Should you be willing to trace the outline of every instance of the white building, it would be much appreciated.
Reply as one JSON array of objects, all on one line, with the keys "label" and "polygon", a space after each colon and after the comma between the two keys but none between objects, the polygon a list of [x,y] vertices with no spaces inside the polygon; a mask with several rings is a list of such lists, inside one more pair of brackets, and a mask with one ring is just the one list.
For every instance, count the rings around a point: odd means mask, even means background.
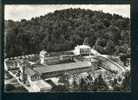
[{"label": "white building", "polygon": [[52,86],[43,80],[36,80],[38,81],[33,81],[31,84],[32,89],[33,87],[33,92],[44,92],[48,91],[52,89]]},{"label": "white building", "polygon": [[48,54],[47,51],[43,50],[39,52],[41,53],[39,55],[40,59],[40,63],[42,64],[45,64],[45,56]]},{"label": "white building", "polygon": [[87,45],[79,45],[75,47],[74,52],[75,55],[89,55],[91,52],[91,47]]}]

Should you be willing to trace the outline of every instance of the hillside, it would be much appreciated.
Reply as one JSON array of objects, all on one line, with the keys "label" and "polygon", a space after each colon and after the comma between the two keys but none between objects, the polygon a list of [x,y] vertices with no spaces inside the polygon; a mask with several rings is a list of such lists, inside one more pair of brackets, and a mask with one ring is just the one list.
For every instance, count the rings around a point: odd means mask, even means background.
[{"label": "hillside", "polygon": [[5,21],[6,43],[5,50],[7,58],[8,57],[21,55],[26,54],[37,53],[41,50],[44,49],[48,51],[49,52],[58,51],[62,51],[74,49],[74,47],[78,44],[82,44],[84,40],[92,47],[93,47],[100,52],[104,54],[119,55],[119,53],[128,53],[130,46],[130,19],[128,18],[124,18],[121,16],[114,14],[112,15],[108,13],[104,13],[101,11],[95,11],[80,9],[64,9],[66,10],[55,11],[54,13],[50,13],[43,16],[41,16],[37,17],[30,20],[21,19],[23,20],[16,22],[11,20]]}]

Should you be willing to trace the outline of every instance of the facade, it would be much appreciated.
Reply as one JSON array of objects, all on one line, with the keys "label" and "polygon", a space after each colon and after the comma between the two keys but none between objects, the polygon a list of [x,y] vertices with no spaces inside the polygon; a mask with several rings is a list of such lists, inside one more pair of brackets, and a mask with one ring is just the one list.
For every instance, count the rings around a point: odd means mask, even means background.
[{"label": "facade", "polygon": [[33,69],[27,68],[25,69],[25,73],[27,76],[27,82],[28,80],[30,84],[31,83],[34,81],[42,79],[41,78],[39,74],[40,73],[35,72]]},{"label": "facade", "polygon": [[74,55],[89,55],[91,52],[91,47],[87,45],[79,45],[75,47],[74,51]]},{"label": "facade", "polygon": [[40,63],[42,64],[45,64],[45,59],[46,55],[48,55],[47,51],[43,50],[39,52],[41,53],[39,55],[40,59]]},{"label": "facade", "polygon": [[39,55],[40,63],[40,64],[47,65],[52,65],[66,62],[70,62],[73,61],[73,55],[67,55],[53,56],[48,56],[48,53],[45,51],[41,51]]}]

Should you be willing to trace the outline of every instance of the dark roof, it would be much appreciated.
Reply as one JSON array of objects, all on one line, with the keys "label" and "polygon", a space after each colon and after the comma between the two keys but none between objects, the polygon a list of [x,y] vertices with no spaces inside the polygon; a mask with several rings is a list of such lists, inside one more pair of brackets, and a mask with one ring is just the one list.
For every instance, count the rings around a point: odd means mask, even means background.
[{"label": "dark roof", "polygon": [[41,74],[46,73],[53,72],[62,71],[71,70],[75,69],[86,68],[90,67],[89,63],[86,61],[80,62],[82,61],[78,62],[70,63],[63,64],[49,65],[50,66],[46,65],[35,65],[37,66],[33,68],[34,70]]}]

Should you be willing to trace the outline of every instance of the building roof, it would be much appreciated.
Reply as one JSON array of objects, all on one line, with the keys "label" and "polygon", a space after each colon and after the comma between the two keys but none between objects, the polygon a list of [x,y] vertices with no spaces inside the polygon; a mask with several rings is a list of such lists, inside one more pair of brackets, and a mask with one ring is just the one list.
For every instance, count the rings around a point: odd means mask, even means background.
[{"label": "building roof", "polygon": [[43,80],[36,80],[38,81],[34,81],[30,84],[36,85],[40,90],[42,89],[46,89],[47,90],[52,88],[52,86]]},{"label": "building roof", "polygon": [[88,45],[78,45],[74,48],[86,48],[90,49],[91,47]]},{"label": "building roof", "polygon": [[85,61],[81,62],[82,61],[78,62],[70,63],[63,64],[49,65],[50,66],[46,65],[36,65],[36,67],[34,67],[34,70],[41,74],[46,73],[52,72],[63,71],[77,69],[82,68],[86,68],[90,67],[90,66],[89,62]]}]

